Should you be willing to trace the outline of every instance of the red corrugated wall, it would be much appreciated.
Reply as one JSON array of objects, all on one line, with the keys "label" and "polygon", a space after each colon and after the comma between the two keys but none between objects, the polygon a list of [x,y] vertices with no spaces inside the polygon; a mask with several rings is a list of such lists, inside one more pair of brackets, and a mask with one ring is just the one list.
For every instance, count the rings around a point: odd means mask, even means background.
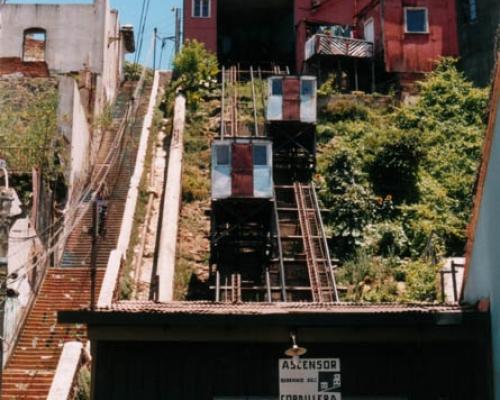
[{"label": "red corrugated wall", "polygon": [[[296,66],[298,73],[302,70],[306,37],[306,22],[319,23],[325,23],[352,24],[355,19],[355,10],[361,13],[357,22],[357,33],[358,37],[363,37],[363,23],[370,17],[374,18],[375,27],[376,51],[384,50],[386,72],[427,72],[432,70],[435,61],[441,56],[458,56],[458,45],[455,0],[386,0],[382,1],[372,0],[331,0],[324,3],[316,9],[312,9],[310,0],[295,0],[296,58]],[[208,49],[217,52],[217,0],[211,0],[211,18],[192,18],[192,0],[184,0],[184,34],[186,39],[196,39],[205,43]],[[429,14],[429,34],[404,34],[404,15],[403,8],[407,6],[412,7],[427,7]],[[382,13],[380,4],[384,4]]]},{"label": "red corrugated wall", "polygon": [[[432,70],[436,60],[441,56],[458,56],[458,44],[456,22],[456,13],[455,0],[385,0],[384,11],[384,25],[386,56],[386,70],[392,72],[427,72]],[[429,23],[429,34],[412,34],[404,33],[404,6],[428,7]]]},{"label": "red corrugated wall", "polygon": [[194,39],[204,43],[207,48],[217,54],[217,0],[211,0],[211,11],[210,18],[196,18],[192,17],[192,0],[184,0],[184,26],[183,28],[185,40]]},{"label": "red corrugated wall", "polygon": [[[372,2],[372,6],[362,9],[369,2],[365,0],[360,2],[360,7],[357,11],[362,11],[358,23],[357,33],[362,35],[364,22],[372,17],[375,21],[376,50],[384,49],[385,67],[387,72],[428,72],[432,70],[437,59],[441,56],[458,56],[458,44],[455,0],[384,0],[383,13],[381,13],[381,2]],[[410,34],[404,32],[404,7],[427,7],[429,19],[429,34]],[[383,29],[381,22],[381,15],[383,15]]]},{"label": "red corrugated wall", "polygon": [[357,38],[364,39],[364,25],[369,19],[373,19],[374,23],[375,43],[374,42],[375,49],[375,53],[383,51],[383,39],[382,28],[381,7],[379,1],[375,2],[372,6],[366,7],[372,2],[365,0],[363,1],[359,1],[357,5],[357,11],[363,10],[362,14],[358,17],[355,17],[356,28],[355,31],[355,35]]},{"label": "red corrugated wall", "polygon": [[296,47],[296,67],[298,72],[301,72],[304,59],[304,50],[306,39],[306,22],[315,23],[336,24],[349,25],[353,25],[354,7],[355,0],[329,0],[324,2],[317,8],[313,9],[311,0],[295,0],[295,9]]}]

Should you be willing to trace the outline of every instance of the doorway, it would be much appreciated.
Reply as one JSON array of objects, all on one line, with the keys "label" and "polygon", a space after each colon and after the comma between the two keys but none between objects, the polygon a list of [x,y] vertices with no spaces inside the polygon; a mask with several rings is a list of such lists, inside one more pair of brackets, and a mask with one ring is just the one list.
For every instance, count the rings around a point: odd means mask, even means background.
[{"label": "doorway", "polygon": [[285,0],[218,0],[218,56],[221,64],[228,66],[238,64],[243,67],[276,64],[292,68],[295,64],[295,33],[294,24],[293,1]]}]

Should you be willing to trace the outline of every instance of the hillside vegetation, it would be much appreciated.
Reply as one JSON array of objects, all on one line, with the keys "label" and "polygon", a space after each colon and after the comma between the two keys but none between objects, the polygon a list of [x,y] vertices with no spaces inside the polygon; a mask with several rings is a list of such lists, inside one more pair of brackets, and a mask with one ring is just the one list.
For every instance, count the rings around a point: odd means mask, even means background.
[{"label": "hillside vegetation", "polygon": [[[343,300],[356,301],[436,301],[438,296],[437,273],[445,257],[463,255],[476,175],[485,125],[488,94],[486,90],[476,88],[457,71],[454,59],[443,59],[434,72],[419,84],[420,94],[411,104],[399,106],[394,96],[355,94],[346,96],[335,93],[329,81],[320,90],[320,120],[317,127],[318,147],[318,165],[316,183],[323,206],[327,211],[324,216],[333,256],[341,261],[336,273]],[[209,206],[209,142],[217,133],[220,89],[215,82],[217,70],[215,57],[194,40],[186,45],[174,62],[174,80],[167,95],[167,104],[173,97],[173,93],[181,87],[187,97],[189,110],[186,127],[183,184],[183,208],[180,225],[179,255],[176,274],[176,299],[191,298],[207,277],[209,220],[204,212]],[[242,94],[250,87],[241,86]]]},{"label": "hillside vegetation", "polygon": [[375,95],[372,102],[377,106],[368,106],[365,94],[362,101],[351,96],[330,101],[321,109],[318,130],[319,149],[317,182],[321,200],[329,212],[324,215],[331,237],[332,253],[344,263],[338,271],[339,284],[346,290],[345,299],[371,301],[431,301],[436,299],[436,273],[443,256],[463,255],[466,236],[466,227],[470,216],[476,172],[478,167],[485,124],[488,92],[474,87],[457,71],[454,60],[444,59],[424,81],[419,83],[420,95],[413,104],[398,107],[382,102]]}]

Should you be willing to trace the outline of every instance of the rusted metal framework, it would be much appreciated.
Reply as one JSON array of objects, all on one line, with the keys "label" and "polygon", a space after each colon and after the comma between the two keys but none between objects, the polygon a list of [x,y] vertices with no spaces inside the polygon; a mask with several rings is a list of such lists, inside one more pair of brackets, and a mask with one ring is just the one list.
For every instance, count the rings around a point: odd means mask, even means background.
[{"label": "rusted metal framework", "polygon": [[[311,182],[315,164],[316,80],[312,77],[280,76],[281,71],[273,70],[266,86],[262,82],[262,70],[239,71],[237,67],[222,70],[221,135],[212,145],[212,186],[210,288],[213,299],[219,302],[263,301],[289,301],[338,302],[334,271],[314,186]],[[272,176],[260,175],[265,163]],[[263,159],[263,149],[257,148],[265,145],[267,149]],[[268,99],[274,95],[272,105]],[[267,114],[264,120],[264,111],[267,106]]]},{"label": "rusted metal framework", "polygon": [[264,107],[265,99],[263,93],[262,75],[277,71],[265,71],[258,69],[241,70],[236,65],[222,71],[222,87],[220,136],[212,143],[212,201],[211,224],[210,291],[216,301],[271,301],[269,269],[267,269],[272,251],[272,144],[264,134]]}]

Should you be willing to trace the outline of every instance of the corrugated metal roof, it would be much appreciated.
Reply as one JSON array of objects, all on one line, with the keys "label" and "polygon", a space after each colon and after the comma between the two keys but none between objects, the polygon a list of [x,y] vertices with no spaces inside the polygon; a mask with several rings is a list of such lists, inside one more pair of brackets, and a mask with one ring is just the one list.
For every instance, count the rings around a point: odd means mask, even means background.
[{"label": "corrugated metal roof", "polygon": [[395,303],[383,303],[379,304],[365,303],[314,303],[308,302],[286,303],[226,303],[204,302],[178,302],[158,303],[150,301],[120,301],[115,303],[111,307],[97,309],[96,313],[137,313],[160,314],[200,314],[223,315],[254,315],[277,314],[350,314],[356,313],[361,314],[372,314],[376,313],[383,314],[401,313],[408,314],[430,314],[444,312],[453,312],[460,313],[474,310],[471,306],[445,305],[422,303],[409,304]]}]

